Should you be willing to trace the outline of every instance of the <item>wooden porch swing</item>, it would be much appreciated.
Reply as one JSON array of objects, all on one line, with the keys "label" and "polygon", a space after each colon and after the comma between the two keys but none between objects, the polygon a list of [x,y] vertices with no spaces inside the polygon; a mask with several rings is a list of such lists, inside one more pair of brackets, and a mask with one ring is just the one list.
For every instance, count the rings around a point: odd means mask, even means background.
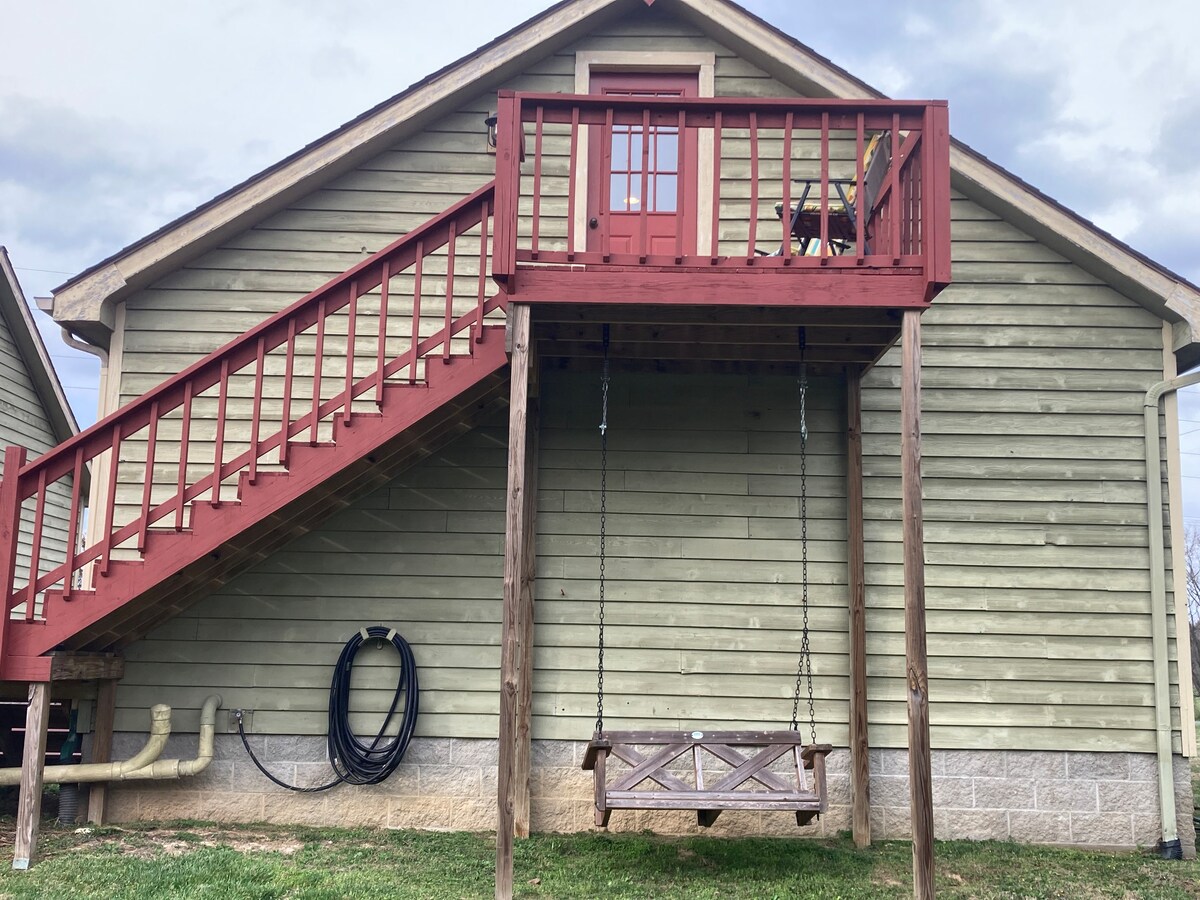
[{"label": "wooden porch swing", "polygon": [[[604,731],[604,635],[607,503],[607,460],[609,369],[609,329],[605,325],[603,370],[601,382],[601,473],[599,555],[599,617],[597,671],[597,715],[595,731],[581,767],[594,773],[595,825],[606,828],[613,809],[696,810],[698,825],[708,828],[724,810],[759,810],[793,812],[798,825],[805,826],[827,809],[825,758],[833,746],[817,743],[811,660],[808,597],[807,487],[807,378],[804,329],[800,330],[799,414],[801,475],[800,484],[801,566],[803,625],[790,729],[777,731]],[[798,721],[801,691],[806,682],[810,741],[805,743]],[[625,765],[615,770],[609,766],[610,756]]]}]

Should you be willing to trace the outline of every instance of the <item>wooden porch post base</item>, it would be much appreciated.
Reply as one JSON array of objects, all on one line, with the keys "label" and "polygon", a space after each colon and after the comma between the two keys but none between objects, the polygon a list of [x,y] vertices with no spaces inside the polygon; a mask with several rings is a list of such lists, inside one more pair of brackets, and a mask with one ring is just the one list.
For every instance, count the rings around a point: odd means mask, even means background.
[{"label": "wooden porch post base", "polygon": [[[117,680],[107,679],[99,682],[96,703],[96,713],[93,731],[92,749],[90,762],[101,763],[111,762],[112,743]],[[88,823],[94,825],[103,825],[105,821],[107,793],[107,783],[97,782],[90,787],[88,805]]]},{"label": "wooden porch post base", "polygon": [[14,852],[13,870],[28,870],[35,853],[39,821],[40,821],[49,711],[50,682],[30,683],[17,818]]}]

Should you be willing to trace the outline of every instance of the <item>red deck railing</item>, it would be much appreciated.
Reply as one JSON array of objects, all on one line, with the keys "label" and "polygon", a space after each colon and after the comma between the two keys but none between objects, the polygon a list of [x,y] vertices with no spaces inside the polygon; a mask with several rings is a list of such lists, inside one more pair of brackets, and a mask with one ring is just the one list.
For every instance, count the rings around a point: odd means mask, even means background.
[{"label": "red deck railing", "polygon": [[[261,467],[286,469],[290,445],[296,438],[315,444],[333,433],[333,418],[349,416],[356,403],[383,405],[385,384],[423,382],[425,364],[434,359],[474,351],[486,315],[503,304],[503,295],[491,296],[489,260],[494,187],[493,182],[65,443],[27,464],[23,448],[7,447],[0,491],[0,592],[7,599],[0,621],[0,655],[11,614],[22,603],[25,622],[39,618],[41,592],[59,586],[68,598],[90,564],[95,578],[106,575],[115,550],[137,558],[152,531],[184,529],[188,504],[229,500],[240,477],[253,481]],[[71,497],[66,558],[60,565],[46,562],[42,549],[49,495],[57,487]],[[83,467],[99,465],[123,476],[102,478],[105,494],[89,512],[102,523],[98,540],[79,550]],[[32,551],[27,570],[16,571],[17,546],[23,511]],[[125,498],[118,497],[118,480],[127,489]]]},{"label": "red deck railing", "polygon": [[[495,275],[502,281],[530,264],[659,267],[668,270],[701,267],[718,270],[883,270],[922,274],[932,293],[950,280],[948,110],[944,102],[777,99],[700,99],[500,93],[497,119],[497,210]],[[616,206],[609,177],[595,178],[619,168],[632,171],[631,191],[648,197],[651,142],[636,137],[667,133],[690,151],[677,153],[674,246],[669,253],[650,241],[650,202],[641,202],[632,246],[612,244],[612,207]],[[807,256],[783,238],[783,221],[804,199],[803,223],[813,236]],[[635,137],[621,152],[643,157],[613,168],[614,133]],[[856,215],[848,227],[842,200],[849,194]],[[872,161],[879,152],[885,155],[872,172]],[[868,153],[874,135],[880,148]]]}]

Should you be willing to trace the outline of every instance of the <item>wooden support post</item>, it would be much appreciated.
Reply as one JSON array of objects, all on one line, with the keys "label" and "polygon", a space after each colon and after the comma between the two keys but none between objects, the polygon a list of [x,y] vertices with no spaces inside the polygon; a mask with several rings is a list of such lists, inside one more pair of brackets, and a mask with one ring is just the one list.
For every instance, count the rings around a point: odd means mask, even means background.
[{"label": "wooden support post", "polygon": [[[117,681],[112,678],[99,681],[97,694],[93,727],[91,752],[89,762],[98,763],[106,763],[111,761],[112,745]],[[88,819],[90,824],[98,826],[105,824],[107,789],[107,782],[97,782],[92,784],[89,792]]]},{"label": "wooden support post", "polygon": [[501,675],[498,735],[499,739],[497,847],[495,889],[496,900],[511,900],[513,885],[513,844],[518,745],[517,733],[517,709],[521,691],[519,667],[520,662],[522,573],[526,556],[525,542],[530,537],[526,519],[528,409],[531,348],[530,307],[513,302],[507,312],[511,351],[510,374],[510,413],[501,648]]},{"label": "wooden support post", "polygon": [[921,364],[920,311],[905,309],[902,322],[901,413],[901,479],[904,565],[906,658],[908,689],[908,737],[914,884],[914,897],[918,900],[931,900],[934,895],[933,819],[927,665],[920,430],[920,374]]},{"label": "wooden support post", "polygon": [[861,417],[861,374],[856,370],[847,370],[847,536],[849,607],[849,668],[851,685],[849,719],[851,767],[852,831],[856,846],[861,848],[871,845],[869,782],[870,777],[866,664],[865,589],[865,565],[863,503],[863,475]]},{"label": "wooden support post", "polygon": [[35,852],[41,808],[49,710],[50,682],[34,682],[29,685],[26,725],[16,827],[13,869],[18,870],[28,869]]},{"label": "wooden support post", "polygon": [[535,603],[534,598],[534,585],[536,574],[536,511],[537,501],[539,408],[538,391],[539,378],[535,347],[530,346],[530,391],[526,424],[525,489],[523,493],[524,507],[522,513],[526,535],[523,541],[524,556],[522,565],[519,606],[519,654],[518,667],[520,683],[515,722],[516,748],[514,771],[514,835],[526,839],[530,833],[531,811],[530,792]]}]

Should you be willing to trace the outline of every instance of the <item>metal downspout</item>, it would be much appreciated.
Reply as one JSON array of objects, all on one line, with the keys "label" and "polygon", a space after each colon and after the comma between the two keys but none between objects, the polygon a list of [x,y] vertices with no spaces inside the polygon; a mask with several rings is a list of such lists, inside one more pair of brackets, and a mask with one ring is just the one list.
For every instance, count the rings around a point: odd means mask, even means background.
[{"label": "metal downspout", "polygon": [[1145,450],[1150,569],[1155,719],[1162,842],[1161,853],[1164,858],[1180,858],[1172,756],[1172,734],[1170,712],[1168,640],[1162,486],[1159,416],[1159,402],[1163,396],[1187,386],[1200,383],[1200,371],[1159,382],[1146,392],[1143,410],[1145,429]]}]

